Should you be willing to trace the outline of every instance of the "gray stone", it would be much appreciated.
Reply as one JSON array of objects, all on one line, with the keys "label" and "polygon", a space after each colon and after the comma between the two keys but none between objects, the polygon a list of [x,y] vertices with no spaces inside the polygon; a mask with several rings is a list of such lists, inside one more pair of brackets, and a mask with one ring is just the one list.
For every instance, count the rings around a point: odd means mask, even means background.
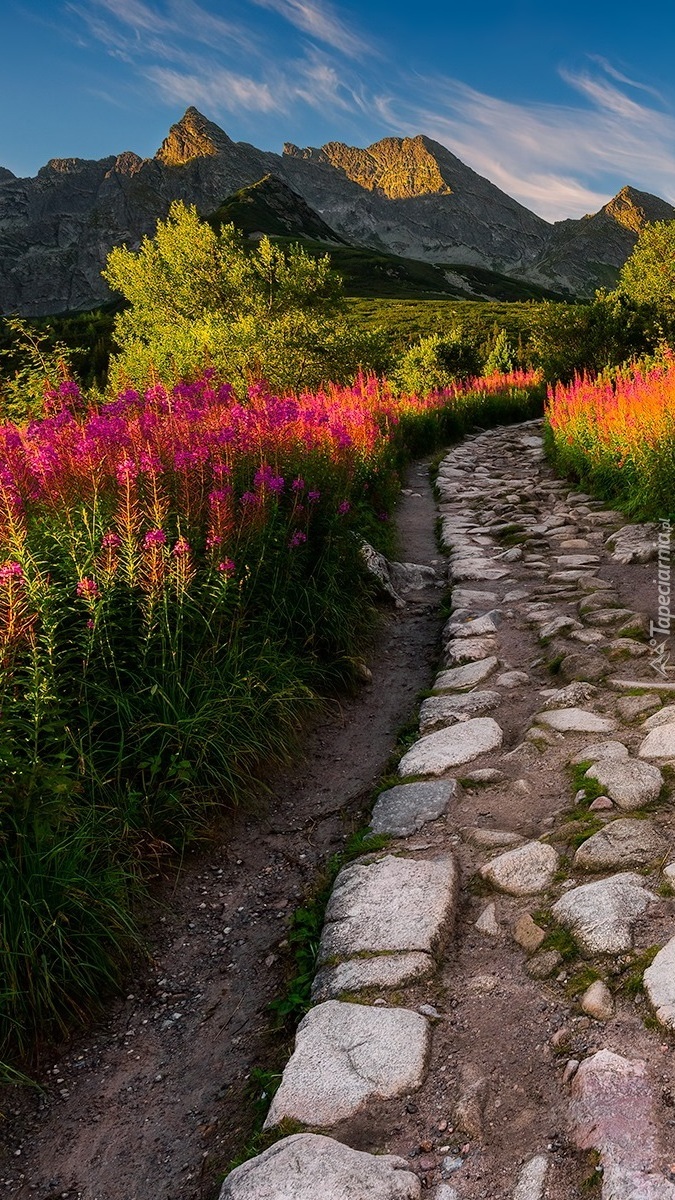
[{"label": "gray stone", "polygon": [[628,748],[624,744],[614,740],[607,740],[590,744],[582,749],[579,753],[572,758],[571,762],[575,765],[585,762],[593,763],[610,759],[621,761],[628,760],[629,756]]},{"label": "gray stone", "polygon": [[549,978],[563,966],[563,959],[561,955],[558,951],[552,949],[550,950],[541,950],[535,953],[528,960],[525,967],[527,974],[532,978],[539,980]]},{"label": "gray stone", "polygon": [[668,844],[651,822],[639,820],[619,819],[610,822],[580,845],[574,856],[573,867],[594,871],[628,867],[647,866],[663,858],[667,852]]},{"label": "gray stone", "polygon": [[545,711],[553,709],[564,709],[586,703],[597,694],[597,688],[593,684],[581,682],[573,682],[562,688],[553,690],[547,697],[543,707]]},{"label": "gray stone", "polygon": [[376,801],[371,818],[370,827],[375,834],[388,834],[398,837],[405,837],[417,831],[427,823],[437,819],[445,814],[450,803],[457,800],[461,794],[461,787],[455,779],[440,781],[430,781],[399,785],[382,792]]},{"label": "gray stone", "polygon": [[450,577],[453,582],[476,581],[496,581],[510,575],[508,568],[492,565],[491,561],[480,557],[462,558],[452,562],[450,569]]},{"label": "gray stone", "polygon": [[483,786],[495,784],[505,781],[506,777],[503,771],[496,768],[477,768],[465,773],[462,777],[462,782],[467,786]]},{"label": "gray stone", "polygon": [[594,1019],[600,1021],[610,1020],[614,1014],[614,1004],[612,996],[606,984],[601,980],[596,980],[585,990],[580,1003],[583,1011]]},{"label": "gray stone", "polygon": [[479,609],[487,611],[497,602],[498,598],[497,593],[486,591],[485,592],[472,589],[456,587],[452,592],[452,602],[454,608]]},{"label": "gray stone", "polygon": [[443,639],[460,638],[480,637],[493,634],[497,632],[498,625],[493,614],[488,613],[466,621],[461,621],[452,619],[447,622],[443,630]]},{"label": "gray stone", "polygon": [[570,616],[560,615],[545,624],[540,628],[539,637],[543,643],[557,636],[563,636],[577,630],[582,628],[581,624],[575,619]]},{"label": "gray stone", "polygon": [[[675,705],[668,705],[655,712],[642,723],[642,727],[649,731],[664,725],[675,723]],[[617,705],[631,701],[655,700],[660,705],[659,697],[646,696],[630,697],[622,698]]]},{"label": "gray stone", "polygon": [[432,1200],[460,1200],[456,1189],[446,1183],[442,1183],[437,1187],[433,1193]]},{"label": "gray stone", "polygon": [[644,972],[644,987],[659,1022],[671,1031],[675,1031],[675,937],[673,937],[657,954],[648,968]]},{"label": "gray stone", "polygon": [[220,1200],[421,1200],[421,1182],[410,1170],[405,1160],[389,1155],[376,1156],[358,1151],[324,1136],[312,1134],[296,1134],[279,1141],[258,1156],[243,1163],[227,1176],[220,1193]]},{"label": "gray stone", "polygon": [[627,564],[634,562],[645,563],[657,557],[658,534],[659,528],[656,523],[647,523],[643,524],[626,525],[608,537],[605,544],[612,552],[612,558],[620,563]]},{"label": "gray stone", "polygon": [[[661,707],[660,698],[654,694],[646,694],[621,697],[617,702],[617,711],[622,719],[629,722],[646,713],[652,713]],[[673,718],[675,721],[675,708],[673,708]]]},{"label": "gray stone", "polygon": [[452,667],[487,659],[494,655],[497,645],[496,639],[492,637],[468,637],[451,642],[446,649],[445,657],[447,666]]},{"label": "gray stone", "polygon": [[541,842],[533,841],[497,856],[480,869],[480,875],[498,889],[511,895],[519,896],[535,894],[546,890],[551,884],[559,863],[558,855],[552,847]]},{"label": "gray stone", "polygon": [[504,732],[494,719],[487,717],[473,719],[427,735],[418,740],[402,758],[398,768],[400,776],[417,775],[440,775],[449,769],[471,761],[483,754],[501,747]]},{"label": "gray stone", "polygon": [[575,680],[594,682],[601,680],[608,672],[608,662],[598,655],[579,653],[573,653],[565,656],[560,665],[560,672],[563,678],[571,682]]},{"label": "gray stone", "polygon": [[501,930],[496,915],[496,907],[494,902],[490,902],[485,908],[476,922],[475,926],[478,931],[493,936],[500,936]]},{"label": "gray stone", "polygon": [[312,983],[311,996],[314,1003],[331,999],[339,999],[344,993],[351,994],[370,988],[388,989],[426,978],[432,974],[435,968],[434,959],[428,954],[420,952],[402,952],[404,953],[381,954],[371,958],[359,957],[320,969]]},{"label": "gray stone", "polygon": [[631,811],[642,807],[658,798],[664,781],[660,770],[652,764],[629,759],[623,760],[603,759],[591,766],[586,773],[586,777],[596,780],[601,786],[604,792],[624,811]]},{"label": "gray stone", "polygon": [[541,712],[536,715],[535,721],[559,732],[573,732],[606,733],[612,732],[616,727],[616,723],[613,719],[601,717],[594,713],[580,708],[573,707]]},{"label": "gray stone", "polygon": [[416,1090],[423,1082],[429,1049],[429,1025],[424,1017],[409,1010],[341,1003],[331,1000],[312,1008],[298,1026],[294,1052],[283,1073],[281,1084],[273,1099],[264,1127],[273,1128],[286,1119],[314,1127],[330,1127],[352,1116],[373,1100],[393,1098]]},{"label": "gray stone", "polygon": [[653,896],[645,889],[643,877],[630,873],[621,873],[603,880],[582,885],[569,891],[553,906],[552,913],[557,922],[571,932],[584,954],[620,954],[631,950],[633,945],[632,928],[637,919],[645,913]]},{"label": "gray stone", "polygon": [[434,691],[438,692],[449,691],[463,692],[481,683],[495,671],[498,665],[498,659],[493,656],[481,661],[444,671],[438,675],[434,683]]},{"label": "gray stone", "polygon": [[539,1155],[532,1159],[522,1168],[513,1196],[513,1200],[543,1200],[549,1163],[547,1158],[543,1155]]},{"label": "gray stone", "polygon": [[424,700],[420,709],[420,732],[424,734],[438,728],[450,725],[474,716],[479,716],[495,710],[503,700],[501,694],[493,690],[483,690],[455,695],[433,696]]},{"label": "gray stone", "polygon": [[531,684],[530,678],[526,672],[518,670],[511,670],[503,673],[498,676],[496,682],[497,686],[505,688],[509,690],[522,686]]},{"label": "gray stone", "polygon": [[381,592],[394,602],[397,607],[404,607],[405,603],[395,589],[391,581],[388,560],[371,545],[364,540],[360,548],[362,560],[368,572],[377,584]]},{"label": "gray stone", "polygon": [[376,954],[391,952],[419,951],[430,953],[437,947],[453,921],[459,875],[454,859],[450,854],[430,861],[388,856],[370,864],[354,863],[344,868],[338,876],[326,909],[325,922],[320,942],[318,960],[322,964],[331,959],[348,959],[365,953]]},{"label": "gray stone", "polygon": [[600,556],[589,554],[569,554],[556,557],[556,563],[564,570],[582,568],[600,563]]},{"label": "gray stone", "polygon": [[423,590],[435,584],[437,577],[436,572],[432,566],[410,563],[388,562],[390,580],[396,592],[400,595],[405,595],[411,592]]},{"label": "gray stone", "polygon": [[463,1092],[455,1108],[453,1123],[454,1127],[473,1138],[480,1139],[483,1135],[484,1113],[489,1097],[489,1083],[486,1077],[478,1077]]}]

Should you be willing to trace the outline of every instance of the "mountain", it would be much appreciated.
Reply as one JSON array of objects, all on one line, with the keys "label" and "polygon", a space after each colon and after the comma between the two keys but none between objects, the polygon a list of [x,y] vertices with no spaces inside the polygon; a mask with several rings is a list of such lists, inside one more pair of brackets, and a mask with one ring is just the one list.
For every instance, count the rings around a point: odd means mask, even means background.
[{"label": "mountain", "polygon": [[93,307],[110,297],[100,273],[111,246],[124,243],[136,247],[144,235],[151,235],[175,198],[194,204],[204,217],[232,205],[241,222],[275,226],[289,236],[302,235],[330,245],[342,244],[435,266],[450,286],[480,295],[494,274],[557,292],[581,296],[591,294],[599,283],[612,283],[646,219],[675,218],[675,209],[658,198],[626,188],[595,216],[549,224],[480,176],[439,143],[422,135],[411,138],[388,137],[362,150],[338,142],[302,149],[288,143],[282,156],[236,141],[192,107],[172,128],[154,157],[145,160],[130,151],[99,160],[53,159],[33,178],[21,179],[0,167],[0,311],[37,315]]}]

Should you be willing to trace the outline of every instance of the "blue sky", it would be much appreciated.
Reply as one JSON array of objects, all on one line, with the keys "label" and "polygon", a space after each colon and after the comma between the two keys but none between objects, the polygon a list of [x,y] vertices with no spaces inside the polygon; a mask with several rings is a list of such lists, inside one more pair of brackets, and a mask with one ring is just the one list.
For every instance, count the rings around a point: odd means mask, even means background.
[{"label": "blue sky", "polygon": [[645,4],[642,8],[597,0],[553,5],[539,2],[467,4],[466,0],[368,0],[364,3],[317,0],[2,0],[0,18],[2,125],[0,132],[0,163],[22,175],[32,174],[51,157],[76,156],[96,158],[127,149],[152,156],[171,124],[192,103],[236,138],[278,151],[286,139],[304,145],[340,139],[363,146],[383,136],[424,132],[444,143],[468,164],[549,220],[594,211],[626,182],[675,202],[675,19],[671,2]]}]

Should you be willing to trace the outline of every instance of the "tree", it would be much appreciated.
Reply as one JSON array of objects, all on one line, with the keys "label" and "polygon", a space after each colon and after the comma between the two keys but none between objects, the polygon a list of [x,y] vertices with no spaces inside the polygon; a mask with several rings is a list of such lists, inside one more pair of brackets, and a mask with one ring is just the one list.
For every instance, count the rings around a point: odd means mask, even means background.
[{"label": "tree", "polygon": [[675,326],[675,221],[659,221],[645,225],[640,233],[635,248],[621,270],[618,288],[619,292],[635,304],[653,306],[670,330]]},{"label": "tree", "polygon": [[505,329],[501,328],[497,334],[493,345],[487,357],[483,368],[486,376],[496,373],[508,373],[515,369],[517,356],[516,352],[509,340]]},{"label": "tree", "polygon": [[646,354],[653,353],[661,339],[661,332],[650,307],[637,305],[622,292],[598,292],[593,302],[585,304],[569,304],[545,302],[538,306],[530,344],[533,359],[543,370],[547,380],[569,382],[575,374],[594,373],[626,364]]},{"label": "tree", "polygon": [[439,334],[434,334],[421,338],[404,352],[399,361],[395,373],[396,383],[402,392],[410,394],[425,394],[448,387],[457,379],[463,379],[480,372],[480,357],[474,343],[466,339],[461,329],[455,329],[444,337]]},{"label": "tree", "polygon": [[264,236],[252,251],[234,225],[224,225],[216,232],[200,219],[195,208],[174,201],[166,221],[159,221],[154,239],[145,238],[137,252],[117,247],[109,255],[104,276],[113,289],[122,293],[130,306],[115,318],[115,338],[121,352],[112,359],[110,381],[116,387],[132,384],[140,388],[157,378],[167,382],[196,376],[209,364],[244,393],[251,382],[263,380],[278,391],[316,386],[330,378],[343,381],[381,352],[381,339],[376,335],[359,334],[346,318],[341,279],[331,269],[329,256],[315,258],[299,246],[281,249]]}]

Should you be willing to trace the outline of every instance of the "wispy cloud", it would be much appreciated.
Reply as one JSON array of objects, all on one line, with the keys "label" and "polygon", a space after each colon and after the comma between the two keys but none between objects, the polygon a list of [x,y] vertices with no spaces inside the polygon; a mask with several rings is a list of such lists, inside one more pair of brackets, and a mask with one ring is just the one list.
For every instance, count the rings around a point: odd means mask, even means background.
[{"label": "wispy cloud", "polygon": [[349,57],[360,58],[367,53],[373,53],[373,48],[363,38],[352,30],[348,26],[329,5],[315,2],[317,0],[252,0],[259,6],[278,13],[299,30],[304,33]]},{"label": "wispy cloud", "polygon": [[171,105],[179,101],[188,105],[201,105],[209,111],[246,112],[270,113],[279,110],[279,94],[273,92],[268,84],[240,75],[223,67],[212,69],[208,74],[192,74],[169,68],[156,66],[148,68],[147,77],[156,87],[162,97]]}]

